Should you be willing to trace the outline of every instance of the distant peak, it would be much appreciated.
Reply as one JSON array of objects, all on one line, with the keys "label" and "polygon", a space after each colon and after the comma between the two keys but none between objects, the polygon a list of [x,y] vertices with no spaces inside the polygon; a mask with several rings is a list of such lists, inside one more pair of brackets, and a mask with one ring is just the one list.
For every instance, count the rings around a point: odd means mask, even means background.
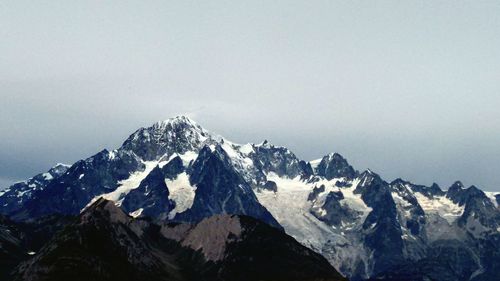
[{"label": "distant peak", "polygon": [[396,184],[404,184],[409,183],[401,178],[398,178],[394,180],[391,182],[391,185]]},{"label": "distant peak", "polygon": [[339,153],[335,152],[332,152],[327,155],[327,156],[331,158],[343,158]]},{"label": "distant peak", "polygon": [[455,181],[452,185],[450,189],[453,188],[457,188],[464,189],[464,186],[462,182],[458,180],[459,181]]},{"label": "distant peak", "polygon": [[270,147],[271,145],[267,139],[266,139],[261,143],[256,146],[266,147]]},{"label": "distant peak", "polygon": [[372,171],[372,170],[368,168],[369,169],[367,169],[359,176],[362,178],[380,178],[380,176],[376,173]]},{"label": "distant peak", "polygon": [[188,117],[184,115],[180,115],[165,120],[156,122],[153,126],[164,127],[162,126],[169,125],[174,125],[183,124],[190,125],[196,127],[200,127],[195,121]]},{"label": "distant peak", "polygon": [[64,164],[60,163],[58,163],[50,169],[49,170],[48,172],[51,176],[56,177],[57,177],[65,173],[71,166],[69,165]]}]

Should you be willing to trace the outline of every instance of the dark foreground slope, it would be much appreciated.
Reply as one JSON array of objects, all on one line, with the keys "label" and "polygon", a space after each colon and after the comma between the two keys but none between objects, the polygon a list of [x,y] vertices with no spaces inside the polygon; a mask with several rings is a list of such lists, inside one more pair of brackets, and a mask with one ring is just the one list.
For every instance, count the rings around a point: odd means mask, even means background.
[{"label": "dark foreground slope", "polygon": [[101,199],[86,210],[75,223],[69,225],[44,246],[34,257],[23,263],[15,270],[13,280],[94,280],[98,281],[111,280],[129,281],[136,280],[333,280],[344,280],[324,258],[300,244],[280,230],[249,217],[241,216],[219,215],[208,218],[195,225],[181,224],[159,226],[144,220],[132,219],[112,203]]},{"label": "dark foreground slope", "polygon": [[9,274],[20,262],[28,259],[42,247],[46,242],[52,238],[53,234],[60,230],[75,218],[64,216],[55,216],[43,217],[36,221],[22,223],[13,221],[0,215],[0,280],[8,280]]},{"label": "dark foreground slope", "polygon": [[28,258],[28,252],[23,243],[23,239],[25,235],[17,226],[15,223],[4,217],[0,217],[0,280],[5,280],[7,277],[9,272],[22,260]]}]

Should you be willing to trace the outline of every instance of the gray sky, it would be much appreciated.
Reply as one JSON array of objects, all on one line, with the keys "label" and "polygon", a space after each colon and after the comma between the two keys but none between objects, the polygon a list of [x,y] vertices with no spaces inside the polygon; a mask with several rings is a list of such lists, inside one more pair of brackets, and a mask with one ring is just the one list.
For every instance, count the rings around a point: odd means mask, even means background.
[{"label": "gray sky", "polygon": [[0,187],[46,170],[57,162],[70,163],[93,154],[103,148],[116,148],[134,129],[180,114],[188,114],[206,128],[237,142],[259,142],[267,138],[273,143],[287,146],[303,159],[313,159],[334,151],[341,153],[358,169],[370,168],[389,180],[399,176],[425,185],[435,181],[447,187],[456,179],[490,190],[500,190],[500,1],[299,1],[114,1],[16,1],[0,1]]}]

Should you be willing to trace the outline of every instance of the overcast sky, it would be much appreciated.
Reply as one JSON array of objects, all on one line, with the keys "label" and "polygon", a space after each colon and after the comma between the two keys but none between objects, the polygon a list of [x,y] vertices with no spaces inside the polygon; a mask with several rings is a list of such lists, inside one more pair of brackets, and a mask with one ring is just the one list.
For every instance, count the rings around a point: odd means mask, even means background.
[{"label": "overcast sky", "polygon": [[331,152],[340,152],[359,170],[370,168],[389,180],[400,177],[422,184],[437,182],[446,188],[458,178],[468,185],[474,184],[486,190],[500,190],[500,1],[244,1],[14,1],[0,1],[0,187],[46,170],[58,162],[72,163],[106,148],[117,148],[126,137],[139,127],[180,114],[188,114],[204,127],[236,142],[259,142],[266,138],[276,144],[287,146],[302,159],[310,160]]}]

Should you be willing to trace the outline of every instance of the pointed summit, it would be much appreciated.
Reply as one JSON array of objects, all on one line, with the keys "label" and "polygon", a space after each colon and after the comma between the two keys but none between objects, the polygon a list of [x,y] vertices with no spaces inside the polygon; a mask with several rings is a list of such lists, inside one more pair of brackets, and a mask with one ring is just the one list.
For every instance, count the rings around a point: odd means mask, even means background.
[{"label": "pointed summit", "polygon": [[346,178],[351,179],[355,177],[357,173],[351,165],[350,165],[344,157],[337,153],[330,153],[322,158],[322,159],[316,168],[316,171],[319,176],[322,176],[328,179],[339,178]]},{"label": "pointed summit", "polygon": [[158,160],[164,156],[169,157],[175,153],[181,155],[189,151],[198,152],[206,143],[213,143],[215,138],[210,133],[188,117],[184,116],[178,116],[166,120],[157,122],[150,127],[140,129],[133,133],[123,144],[121,149],[131,151],[146,161]]},{"label": "pointed summit", "polygon": [[456,181],[448,190],[445,195],[454,202],[462,206],[468,202],[471,198],[480,198],[484,199],[487,198],[483,191],[474,186],[469,186],[471,187],[465,188],[464,186],[460,181]]},{"label": "pointed summit", "polygon": [[114,202],[105,199],[101,197],[83,211],[80,217],[81,221],[86,223],[99,221],[102,220],[108,220],[112,222],[116,222],[125,223],[129,222],[132,218],[125,214],[123,210],[116,206]]},{"label": "pointed summit", "polygon": [[153,127],[157,127],[162,128],[160,127],[175,126],[189,126],[198,128],[202,130],[204,130],[202,127],[189,117],[183,115],[179,115],[165,120],[156,122],[153,126]]},{"label": "pointed summit", "polygon": [[461,188],[459,189],[464,189],[464,186],[462,182],[458,180],[454,182],[450,188],[451,189],[456,189]]}]

